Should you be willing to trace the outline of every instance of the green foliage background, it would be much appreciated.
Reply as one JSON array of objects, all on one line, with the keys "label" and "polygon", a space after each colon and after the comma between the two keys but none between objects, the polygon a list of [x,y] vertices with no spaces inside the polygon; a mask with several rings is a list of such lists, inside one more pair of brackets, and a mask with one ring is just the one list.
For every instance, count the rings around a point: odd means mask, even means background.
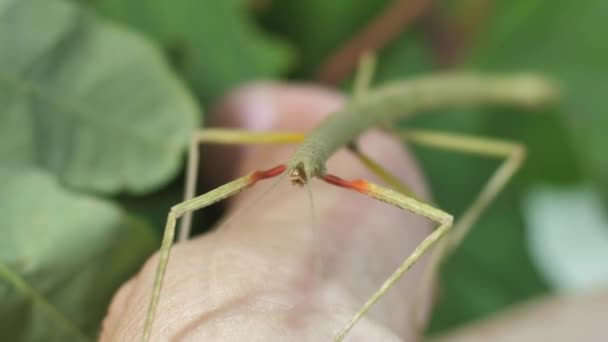
[{"label": "green foliage background", "polygon": [[[156,246],[167,208],[181,197],[180,171],[190,132],[201,123],[201,104],[209,106],[231,87],[259,78],[310,79],[323,60],[381,10],[388,1],[364,0],[266,1],[260,9],[243,0],[119,0],[0,0],[0,264],[0,340],[94,340],[109,300],[119,285],[135,272]],[[470,111],[421,117],[407,124],[521,140],[529,147],[529,158],[523,170],[487,214],[442,272],[444,284],[431,327],[433,333],[475,319],[549,290],[530,262],[525,247],[525,226],[522,219],[522,200],[531,185],[587,182],[598,187],[605,199],[608,192],[608,160],[605,156],[608,98],[608,48],[605,21],[608,3],[600,0],[577,2],[565,0],[454,0],[435,3],[457,22],[480,4],[488,4],[481,24],[467,43],[462,61],[455,67],[497,71],[526,70],[544,72],[562,83],[566,97],[560,106],[539,116],[505,111]],[[440,207],[458,215],[473,197],[497,163],[419,149],[420,157]],[[377,82],[433,71],[437,66],[429,28],[423,22],[408,30],[381,52]]]}]

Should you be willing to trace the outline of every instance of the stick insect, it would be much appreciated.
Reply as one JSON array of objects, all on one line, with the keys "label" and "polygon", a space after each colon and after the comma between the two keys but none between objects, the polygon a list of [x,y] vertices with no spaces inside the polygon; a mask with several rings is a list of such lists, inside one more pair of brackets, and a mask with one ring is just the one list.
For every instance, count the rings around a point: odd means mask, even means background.
[{"label": "stick insect", "polygon": [[[407,142],[442,149],[488,157],[505,159],[458,221],[453,225],[453,216],[419,199],[407,184],[402,183],[354,146],[355,139],[367,129],[421,112],[455,106],[505,105],[535,108],[553,102],[557,97],[557,87],[550,81],[535,74],[519,74],[502,76],[473,73],[449,73],[432,75],[388,84],[369,90],[374,66],[374,58],[368,57],[363,59],[355,78],[353,98],[345,108],[329,116],[311,133],[306,136],[299,133],[276,132],[272,133],[259,133],[227,129],[204,129],[195,133],[191,142],[187,170],[185,200],[170,209],[161,245],[159,259],[144,327],[143,340],[147,341],[150,336],[174,237],[177,220],[182,217],[179,240],[187,239],[190,229],[192,212],[235,195],[262,180],[286,175],[293,185],[304,186],[314,177],[333,185],[356,192],[424,217],[436,224],[437,228],[427,236],[354,315],[335,336],[335,341],[342,341],[353,327],[427,251],[436,245],[425,281],[429,282],[443,257],[461,241],[476,220],[521,166],[525,155],[525,147],[515,142],[423,130],[391,131]],[[198,146],[202,143],[227,144],[270,144],[301,143],[287,162],[267,170],[256,171],[227,183],[202,195],[194,197],[198,163]],[[325,164],[329,157],[340,148],[350,147],[352,152],[381,179],[395,190],[362,179],[346,180],[327,172]]]}]

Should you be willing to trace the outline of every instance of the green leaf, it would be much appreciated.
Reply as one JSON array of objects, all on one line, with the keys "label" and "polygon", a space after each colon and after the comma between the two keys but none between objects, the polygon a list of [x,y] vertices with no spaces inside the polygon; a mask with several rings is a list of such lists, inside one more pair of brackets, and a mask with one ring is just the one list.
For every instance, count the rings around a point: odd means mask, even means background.
[{"label": "green leaf", "polygon": [[[540,183],[571,183],[589,175],[607,180],[604,153],[596,145],[606,144],[603,129],[608,122],[599,115],[608,103],[600,89],[605,89],[608,70],[608,50],[600,33],[604,28],[606,3],[599,1],[576,3],[565,1],[521,0],[496,3],[485,27],[479,33],[479,40],[471,53],[467,68],[506,72],[526,70],[543,73],[562,82],[564,99],[558,107],[550,111],[521,114],[514,111],[490,111],[478,114],[470,126],[483,135],[507,138],[524,143],[528,149],[528,156],[524,167],[507,189],[489,209],[454,256],[448,262],[444,270],[444,293],[436,310],[432,326],[433,331],[445,329],[494,312],[548,290],[547,286],[537,273],[526,250],[526,226],[520,219],[524,205],[522,197],[531,186]],[[449,165],[449,161],[442,164],[433,164],[430,168],[439,203],[450,212],[458,214],[473,195],[466,192],[480,187],[461,184],[472,179],[484,179],[493,171],[471,164],[465,174],[451,168],[448,174],[437,169]],[[457,119],[447,118],[452,123]]]},{"label": "green leaf", "polygon": [[106,193],[125,191],[136,193],[146,192],[165,184],[177,171],[181,163],[182,153],[197,122],[198,110],[196,104],[167,67],[160,54],[147,42],[135,34],[98,19],[69,2],[58,0],[39,1],[33,0],[7,0],[0,8],[0,158],[3,164],[36,166],[46,168],[71,187]]},{"label": "green leaf", "polygon": [[426,43],[424,35],[417,31],[408,31],[393,42],[384,48],[379,56],[379,61],[374,79],[374,83],[380,84],[384,82],[398,80],[402,80],[417,74],[432,72],[433,67],[431,50]]},{"label": "green leaf", "polygon": [[[528,156],[524,167],[508,185],[506,189],[482,216],[457,252],[449,258],[443,268],[440,292],[430,328],[431,333],[447,329],[501,310],[513,304],[548,291],[548,287],[538,273],[528,254],[526,242],[526,227],[520,218],[523,205],[521,195],[531,185],[537,182],[549,182],[558,183],[571,182],[581,177],[579,163],[564,121],[559,111],[525,112],[511,109],[507,110],[483,109],[479,110],[458,110],[442,111],[441,115],[428,114],[419,116],[403,124],[409,127],[414,126],[519,141],[528,147]],[[433,149],[420,148],[415,150],[421,160],[439,206],[459,218],[463,211],[479,192],[483,185],[498,166],[498,161],[438,151]],[[392,44],[381,56],[378,78],[385,79],[403,78],[420,71],[431,69],[431,52],[419,32],[411,31]],[[468,68],[507,72],[517,70],[544,71],[540,66],[514,65],[508,68],[495,65],[480,65],[478,60],[467,61]],[[530,48],[514,50],[504,59],[512,60],[515,55],[526,53]],[[521,32],[512,38],[515,43],[526,37]],[[494,44],[493,38],[480,44]],[[488,57],[487,63],[493,63],[492,57]],[[495,47],[504,47],[500,41]]]},{"label": "green leaf", "polygon": [[191,81],[199,95],[207,102],[220,96],[227,90],[247,81],[263,78],[273,78],[285,72],[290,63],[291,53],[287,46],[279,40],[262,33],[254,24],[248,14],[245,0],[183,0],[179,1],[151,0],[128,1],[118,0],[106,0],[98,4],[99,10],[108,16],[137,28],[153,37],[168,49],[178,69]]},{"label": "green leaf", "polygon": [[546,73],[562,83],[564,98],[561,108],[558,113],[565,124],[575,149],[578,158],[589,175],[604,186],[603,190],[608,195],[608,160],[601,146],[607,145],[606,132],[608,117],[604,114],[608,104],[608,98],[605,94],[605,90],[608,86],[608,45],[605,38],[608,2],[600,0],[591,0],[583,2],[538,0],[517,0],[519,1],[498,2],[484,31],[479,45],[472,54],[471,65],[489,70],[532,70]]},{"label": "green leaf", "polygon": [[32,169],[19,171],[3,169],[0,173],[0,216],[2,220],[2,238],[0,242],[0,341],[82,341],[91,340],[96,336],[100,323],[112,295],[123,282],[136,270],[155,247],[156,241],[149,229],[114,205],[106,201],[64,190],[46,171]]}]

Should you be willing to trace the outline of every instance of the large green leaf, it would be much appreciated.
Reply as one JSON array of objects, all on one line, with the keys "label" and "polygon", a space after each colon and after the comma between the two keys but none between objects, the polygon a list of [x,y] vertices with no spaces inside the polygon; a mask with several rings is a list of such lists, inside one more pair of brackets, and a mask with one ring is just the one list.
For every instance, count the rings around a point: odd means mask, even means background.
[{"label": "large green leaf", "polygon": [[0,159],[4,164],[35,165],[49,170],[69,186],[106,193],[114,193],[124,190],[135,193],[148,191],[167,182],[181,164],[182,153],[197,122],[197,106],[168,68],[160,55],[149,43],[132,33],[95,18],[72,3],[60,0],[4,0],[0,6],[0,149]]},{"label": "large green leaf", "polygon": [[[441,330],[494,312],[547,290],[545,283],[537,274],[526,251],[526,227],[520,219],[524,205],[522,198],[534,184],[574,182],[585,176],[584,171],[594,170],[594,176],[605,175],[603,152],[592,145],[605,143],[602,125],[601,111],[608,103],[598,90],[605,88],[608,65],[608,52],[601,36],[594,33],[603,31],[606,3],[599,1],[576,3],[538,0],[534,1],[521,0],[497,3],[471,54],[467,66],[477,69],[508,72],[518,70],[530,70],[543,73],[562,82],[564,99],[557,107],[549,111],[523,114],[513,111],[494,111],[477,114],[470,124],[474,131],[486,135],[504,137],[524,143],[528,149],[528,157],[523,169],[476,226],[460,249],[447,264],[444,273],[444,292],[434,317],[432,330]],[[486,178],[491,171],[473,163],[467,167],[467,173],[451,169],[449,178],[440,169],[442,164],[432,161],[430,172],[439,201],[447,209],[456,213],[460,212],[471,196],[467,189],[478,189],[479,184],[475,186],[462,185],[465,180]],[[453,126],[455,119],[447,118],[447,126]],[[448,188],[458,195],[449,195]]]},{"label": "large green leaf", "polygon": [[289,65],[291,53],[285,44],[277,39],[264,35],[255,26],[249,17],[245,0],[182,0],[178,1],[152,0],[126,1],[120,0],[106,0],[98,4],[99,10],[110,17],[129,24],[149,34],[167,47],[178,68],[193,84],[197,92],[206,101],[215,99],[229,89],[243,82],[260,78],[268,78],[275,77],[284,72]]},{"label": "large green leaf", "polygon": [[0,215],[2,222],[0,245],[0,295],[2,303],[0,307],[0,341],[84,341],[94,338],[111,296],[118,287],[141,263],[153,249],[156,241],[149,229],[109,202],[63,190],[50,174],[42,170],[0,170]]},{"label": "large green leaf", "polygon": [[[608,106],[608,97],[604,95],[608,85],[608,44],[606,44],[606,13],[608,13],[608,2],[600,0],[590,0],[585,2],[537,0],[517,0],[519,1],[497,2],[479,43],[472,55],[471,65],[492,70],[532,70],[548,74],[561,82],[564,90],[564,98],[559,115],[567,128],[579,160],[583,163],[583,167],[596,181],[604,185],[603,191],[608,195],[608,159],[602,147],[608,143],[605,132],[608,125],[608,117],[604,114]],[[536,132],[536,136],[546,136]]]}]

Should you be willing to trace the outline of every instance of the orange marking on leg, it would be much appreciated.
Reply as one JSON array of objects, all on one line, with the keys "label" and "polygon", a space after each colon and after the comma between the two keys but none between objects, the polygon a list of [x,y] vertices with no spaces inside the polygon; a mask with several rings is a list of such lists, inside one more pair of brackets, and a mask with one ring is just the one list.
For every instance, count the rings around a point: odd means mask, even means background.
[{"label": "orange marking on leg", "polygon": [[328,183],[341,187],[357,191],[365,194],[369,192],[369,183],[366,181],[361,179],[351,180],[351,181],[343,179],[334,175],[326,174],[322,179]]},{"label": "orange marking on leg", "polygon": [[254,185],[257,181],[274,177],[279,175],[283,173],[286,169],[286,165],[281,164],[273,168],[266,170],[256,171],[251,174],[250,179],[250,185]]}]

